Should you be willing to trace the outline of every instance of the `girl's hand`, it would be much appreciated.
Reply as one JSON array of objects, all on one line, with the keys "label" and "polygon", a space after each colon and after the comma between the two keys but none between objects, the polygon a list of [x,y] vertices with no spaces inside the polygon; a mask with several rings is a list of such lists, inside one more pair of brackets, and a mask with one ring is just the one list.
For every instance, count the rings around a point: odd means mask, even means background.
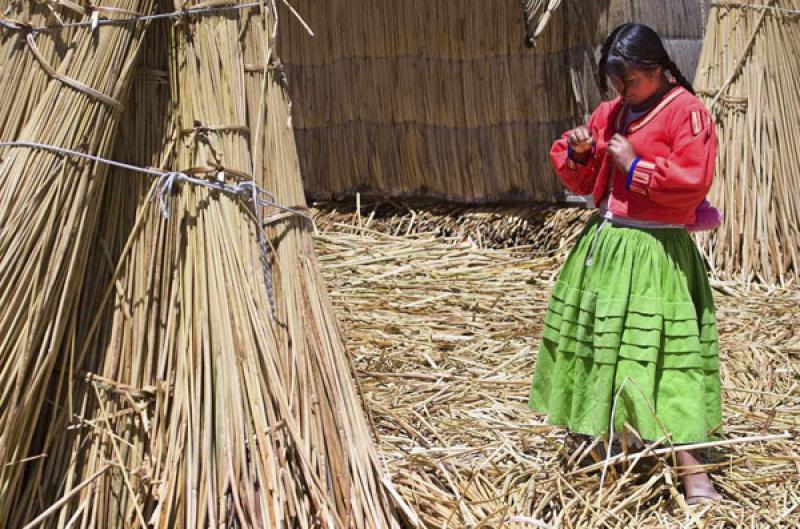
[{"label": "girl's hand", "polygon": [[570,131],[567,137],[567,140],[574,153],[581,154],[588,152],[592,149],[593,139],[592,134],[589,128],[585,126],[580,126]]},{"label": "girl's hand", "polygon": [[611,155],[617,167],[626,172],[629,170],[630,166],[636,157],[636,153],[629,141],[623,136],[619,134],[615,134],[611,139],[608,144],[607,150]]}]

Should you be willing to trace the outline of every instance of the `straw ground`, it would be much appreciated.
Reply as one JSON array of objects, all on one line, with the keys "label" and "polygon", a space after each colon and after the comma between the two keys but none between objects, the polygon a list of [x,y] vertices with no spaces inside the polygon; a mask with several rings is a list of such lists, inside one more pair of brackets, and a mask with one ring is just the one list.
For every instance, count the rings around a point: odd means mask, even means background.
[{"label": "straw ground", "polygon": [[[671,457],[660,457],[632,470],[625,464],[609,466],[601,489],[601,469],[588,472],[575,461],[588,447],[585,439],[574,438],[526,408],[527,392],[550,287],[570,243],[552,245],[539,252],[535,247],[487,248],[465,235],[444,236],[432,213],[414,212],[429,221],[426,229],[394,232],[371,216],[369,207],[348,215],[340,212],[335,222],[329,209],[319,213],[321,229],[316,241],[321,262],[380,440],[381,449],[400,491],[418,512],[425,527],[797,527],[800,522],[800,455],[796,438],[800,430],[800,351],[799,289],[745,291],[735,283],[714,282],[721,342],[725,439],[790,433],[788,440],[734,444],[709,449],[711,477],[724,496],[722,503],[687,507]],[[441,217],[441,226],[452,226],[455,221]],[[412,217],[396,215],[396,226]]]}]

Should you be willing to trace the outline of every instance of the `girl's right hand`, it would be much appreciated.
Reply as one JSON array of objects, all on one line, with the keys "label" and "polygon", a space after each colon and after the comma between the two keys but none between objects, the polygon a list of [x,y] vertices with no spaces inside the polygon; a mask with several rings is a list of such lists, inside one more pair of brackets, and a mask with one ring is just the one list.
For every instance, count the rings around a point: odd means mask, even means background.
[{"label": "girl's right hand", "polygon": [[594,142],[591,130],[586,126],[580,126],[568,132],[567,140],[569,145],[576,154],[581,154],[590,151]]}]

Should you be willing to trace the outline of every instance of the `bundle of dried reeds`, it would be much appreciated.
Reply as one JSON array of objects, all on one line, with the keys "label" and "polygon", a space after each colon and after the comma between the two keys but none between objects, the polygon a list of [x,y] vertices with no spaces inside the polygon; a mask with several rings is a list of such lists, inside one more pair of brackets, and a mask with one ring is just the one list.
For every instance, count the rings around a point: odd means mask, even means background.
[{"label": "bundle of dried reeds", "polygon": [[[87,266],[87,275],[79,301],[80,312],[76,322],[75,354],[70,369],[58,370],[51,386],[67,389],[50,395],[58,409],[41,428],[47,434],[46,456],[36,462],[36,470],[44,479],[26,481],[18,504],[31,505],[26,509],[37,515],[42,527],[62,528],[87,524],[108,528],[145,527],[157,508],[158,468],[153,465],[153,453],[158,453],[162,440],[151,436],[151,416],[157,393],[169,390],[159,363],[160,325],[170,304],[160,302],[165,293],[161,279],[165,274],[157,268],[163,261],[165,223],[149,198],[153,182],[139,173],[111,169],[100,206],[98,227]],[[170,131],[170,93],[167,76],[168,44],[164,25],[158,24],[150,28],[140,62],[133,75],[132,86],[113,159],[139,166],[160,167]]]},{"label": "bundle of dried reeds", "polygon": [[349,231],[356,233],[365,230],[397,236],[425,233],[435,233],[443,237],[451,237],[466,241],[478,248],[522,248],[538,255],[549,255],[568,252],[593,212],[588,209],[547,205],[511,204],[492,206],[469,206],[428,201],[400,202],[368,201],[359,195],[356,202],[327,202],[315,203],[312,211],[318,231]]},{"label": "bundle of dried reeds", "polygon": [[795,278],[800,270],[800,178],[800,163],[794,153],[800,152],[800,138],[795,129],[800,119],[800,71],[796,59],[800,53],[800,19],[797,12],[797,3],[789,0],[775,0],[759,6],[728,2],[713,2],[702,58],[696,80],[697,87],[714,114],[720,138],[716,177],[710,198],[724,214],[723,225],[715,232],[700,238],[714,271],[724,277],[771,283],[785,283]]},{"label": "bundle of dried reeds", "polygon": [[[6,153],[0,169],[0,252],[2,259],[0,303],[0,492],[0,527],[17,527],[32,516],[35,506],[17,496],[25,482],[43,479],[37,465],[50,439],[47,428],[53,416],[73,413],[72,403],[62,400],[70,389],[54,382],[54,372],[74,370],[77,350],[76,321],[80,312],[78,303],[106,174],[106,167],[74,161],[41,149],[13,148]],[[124,99],[145,28],[144,24],[125,28],[110,26],[96,33],[89,26],[75,30],[69,51],[57,67],[40,63],[51,78],[17,140],[50,144],[109,157],[123,108],[119,101]],[[118,0],[109,4],[124,11],[148,14],[152,6],[150,0]],[[36,41],[28,32],[21,54],[35,51]]]},{"label": "bundle of dried reeds", "polygon": [[[313,227],[308,219],[276,210],[267,221],[267,231],[274,249],[274,271],[272,276],[276,294],[279,349],[276,354],[286,362],[286,386],[293,416],[298,422],[307,459],[312,462],[316,477],[323,485],[322,493],[329,497],[345,528],[399,528],[399,496],[386,480],[355,384],[354,375],[317,262],[312,238]],[[278,202],[300,211],[307,210],[296,145],[290,120],[286,78],[270,34],[274,21],[270,13],[249,10],[245,21],[244,48],[248,77],[246,85],[249,124],[256,180],[261,186],[272,191]]]},{"label": "bundle of dried reeds", "polygon": [[[116,171],[104,197],[101,226],[92,258],[97,285],[85,288],[79,301],[85,312],[76,323],[75,368],[59,373],[53,385],[64,389],[51,397],[70,412],[54,415],[46,430],[48,454],[35,468],[47,481],[27,484],[21,497],[38,508],[35,522],[59,529],[85,524],[114,528],[143,527],[260,527],[399,528],[401,499],[385,478],[314,256],[310,222],[302,217],[267,216],[269,241],[262,241],[259,210],[247,198],[181,183],[162,195],[140,175]],[[129,140],[117,152],[117,157],[141,166],[179,167],[197,176],[232,183],[253,179],[275,191],[280,200],[302,210],[304,199],[279,63],[270,34],[275,19],[265,11],[247,9],[185,18],[170,28],[170,45],[159,28],[153,33],[129,103],[134,116],[123,130]],[[163,219],[155,197],[163,199],[170,218]],[[163,69],[170,50],[169,78]],[[30,511],[18,520],[31,520]]]}]

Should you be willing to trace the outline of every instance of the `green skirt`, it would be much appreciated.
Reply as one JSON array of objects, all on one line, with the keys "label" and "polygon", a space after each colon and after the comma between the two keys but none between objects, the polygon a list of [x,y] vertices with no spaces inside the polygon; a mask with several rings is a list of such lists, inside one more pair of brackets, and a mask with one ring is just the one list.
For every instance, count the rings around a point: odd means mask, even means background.
[{"label": "green skirt", "polygon": [[721,408],[718,341],[714,304],[704,263],[690,235],[684,229],[639,229],[614,226],[596,216],[588,224],[569,256],[554,286],[545,318],[542,340],[536,362],[529,402],[530,408],[548,414],[548,423],[566,427],[574,432],[596,436],[608,434],[613,414],[614,430],[618,433],[627,422],[645,439],[655,440],[667,435],[672,443],[690,443],[717,438],[721,432]]}]

